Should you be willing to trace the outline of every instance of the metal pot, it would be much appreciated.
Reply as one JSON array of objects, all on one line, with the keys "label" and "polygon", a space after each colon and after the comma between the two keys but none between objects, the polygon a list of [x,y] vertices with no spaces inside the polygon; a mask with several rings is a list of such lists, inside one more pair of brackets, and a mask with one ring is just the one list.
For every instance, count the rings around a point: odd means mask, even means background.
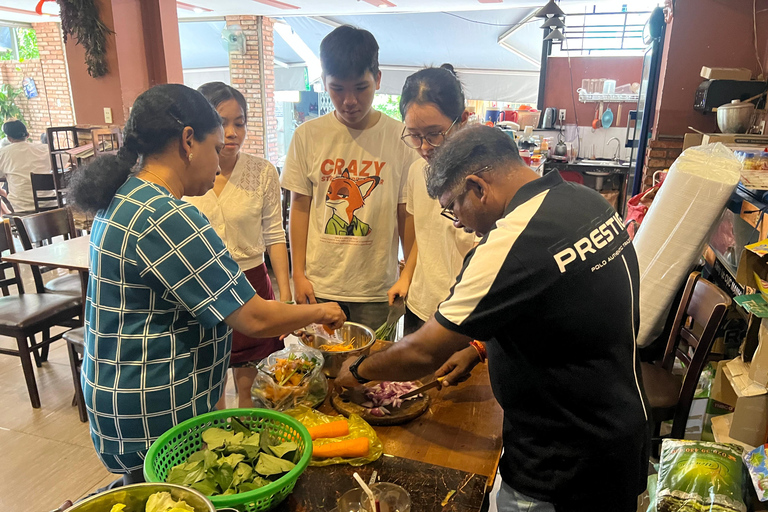
[{"label": "metal pot", "polygon": [[563,140],[559,140],[554,149],[554,155],[559,156],[567,156],[567,146]]},{"label": "metal pot", "polygon": [[752,124],[752,120],[755,109],[755,105],[752,103],[733,100],[731,103],[720,106],[717,110],[717,123],[719,128],[722,133],[746,133]]},{"label": "metal pot", "polygon": [[354,350],[329,352],[318,348],[322,345],[333,342],[319,335],[307,336],[300,336],[299,339],[303,344],[319,350],[322,354],[324,358],[323,372],[327,377],[335,378],[338,374],[345,360],[351,357],[358,357],[363,354],[368,355],[372,346],[375,341],[375,334],[373,330],[366,326],[352,322],[346,322],[342,327],[336,330],[336,336],[345,342],[353,341]]},{"label": "metal pot", "polygon": [[67,509],[66,512],[100,512],[109,511],[113,505],[120,503],[126,504],[128,510],[144,510],[146,502],[151,495],[160,492],[169,492],[174,500],[183,500],[198,512],[216,512],[216,509],[209,499],[197,490],[186,486],[164,483],[141,483],[118,487],[93,496],[82,501]]}]

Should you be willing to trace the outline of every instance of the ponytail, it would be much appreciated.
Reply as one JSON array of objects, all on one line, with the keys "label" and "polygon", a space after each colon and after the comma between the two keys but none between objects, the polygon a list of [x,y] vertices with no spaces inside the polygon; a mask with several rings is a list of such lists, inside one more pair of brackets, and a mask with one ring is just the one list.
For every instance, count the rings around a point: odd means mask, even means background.
[{"label": "ponytail", "polygon": [[124,146],[119,149],[117,155],[106,155],[98,158],[93,162],[85,167],[74,172],[68,184],[68,196],[78,208],[86,212],[94,213],[108,207],[117,191],[131,175],[138,160],[138,154]]},{"label": "ponytail", "polygon": [[107,208],[118,190],[137,169],[137,163],[145,157],[161,153],[171,142],[179,138],[187,125],[193,128],[195,140],[201,141],[222,124],[220,117],[203,95],[188,87],[178,84],[162,84],[147,90],[136,99],[130,116],[125,125],[122,146],[115,155],[107,155],[97,158],[91,163],[74,171],[68,185],[68,196],[79,210],[94,213]]}]

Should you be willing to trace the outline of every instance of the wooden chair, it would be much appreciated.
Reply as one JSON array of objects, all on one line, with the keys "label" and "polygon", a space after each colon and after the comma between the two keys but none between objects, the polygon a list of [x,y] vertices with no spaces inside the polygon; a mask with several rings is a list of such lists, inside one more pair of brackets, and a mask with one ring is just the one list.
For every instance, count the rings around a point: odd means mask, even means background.
[{"label": "wooden chair", "polygon": [[[650,407],[650,412],[654,425],[654,444],[660,442],[659,432],[661,421],[673,420],[670,438],[680,439],[684,437],[686,424],[696,387],[711,350],[719,325],[731,303],[730,297],[714,284],[702,278],[700,272],[694,272],[689,275],[661,364],[641,363],[643,385]],[[682,361],[687,370],[683,378],[671,373],[676,358]]]},{"label": "wooden chair", "polygon": [[111,127],[107,128],[100,128],[91,130],[94,153],[96,157],[108,154],[116,154],[122,145],[122,130],[118,127]]},{"label": "wooden chair", "polygon": [[[4,287],[17,286],[18,294],[0,298],[0,335],[14,338],[18,344],[16,349],[0,348],[0,354],[12,355],[20,358],[24,376],[30,399],[33,408],[40,408],[40,400],[31,355],[33,355],[37,366],[41,368],[42,362],[38,352],[48,348],[50,344],[60,339],[62,335],[47,336],[43,335],[40,341],[35,340],[38,333],[50,332],[50,328],[57,325],[63,325],[81,314],[82,310],[79,298],[67,295],[50,293],[38,294],[29,294],[25,293],[17,265],[0,262],[4,277],[0,281],[0,288]],[[0,229],[0,255],[8,250],[11,254],[15,253],[9,222],[4,220]],[[11,270],[12,277],[5,277],[5,270]]]},{"label": "wooden chair", "polygon": [[53,174],[45,173],[32,173],[30,176],[33,194],[33,199],[35,207],[35,212],[41,212],[61,208],[62,204],[62,200],[58,194]]},{"label": "wooden chair", "polygon": [[80,420],[82,422],[87,422],[88,420],[80,376],[84,354],[84,327],[78,327],[64,333],[63,337],[66,341],[69,358],[70,366],[75,392],[73,403],[77,406]]},{"label": "wooden chair", "polygon": [[[14,218],[20,241],[25,251],[51,243],[53,238],[62,236],[66,239],[77,237],[78,233],[75,227],[71,211],[66,207],[22,217]],[[43,274],[55,270],[54,268],[30,265],[37,293],[44,293],[48,292],[59,293],[75,296],[81,301],[82,292],[81,278],[76,274],[70,274],[52,279],[46,284],[43,280]]]}]

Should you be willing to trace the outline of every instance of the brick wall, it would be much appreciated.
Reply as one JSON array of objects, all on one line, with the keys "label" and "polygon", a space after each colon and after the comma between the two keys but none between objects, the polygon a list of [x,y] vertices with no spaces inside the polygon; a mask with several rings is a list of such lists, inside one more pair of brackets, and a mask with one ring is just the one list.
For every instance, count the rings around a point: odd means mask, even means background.
[{"label": "brick wall", "polygon": [[679,155],[681,154],[683,145],[683,139],[679,137],[663,137],[663,136],[649,142],[646,154],[643,182],[643,189],[652,186],[654,173],[661,170],[668,169]]},{"label": "brick wall", "polygon": [[[242,92],[248,104],[248,136],[243,146],[245,152],[265,158],[264,142],[266,137],[268,148],[267,158],[275,163],[277,159],[277,121],[275,117],[274,90],[274,71],[273,20],[266,17],[262,18],[262,28],[264,67],[264,77],[260,73],[258,24],[260,16],[226,16],[227,27],[239,26],[245,35],[246,49],[244,53],[230,52],[230,69],[231,85]],[[262,106],[262,79],[266,94],[266,117],[264,114]]]},{"label": "brick wall", "polygon": [[49,22],[31,24],[36,32],[40,57],[21,63],[13,61],[4,61],[0,63],[0,74],[3,82],[19,88],[25,76],[34,79],[38,92],[38,97],[29,99],[24,95],[20,96],[17,101],[29,125],[28,129],[32,138],[37,141],[47,127],[74,125],[74,119],[66,61],[59,23]]}]

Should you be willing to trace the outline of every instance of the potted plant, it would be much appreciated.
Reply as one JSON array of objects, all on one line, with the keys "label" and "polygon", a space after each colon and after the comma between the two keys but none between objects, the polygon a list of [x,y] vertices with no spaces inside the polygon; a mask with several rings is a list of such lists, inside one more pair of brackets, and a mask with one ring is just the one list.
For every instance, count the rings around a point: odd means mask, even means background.
[{"label": "potted plant", "polygon": [[16,101],[18,97],[24,94],[22,89],[14,87],[11,84],[5,83],[0,85],[0,124],[9,119],[17,119],[27,124],[20,108]]}]

